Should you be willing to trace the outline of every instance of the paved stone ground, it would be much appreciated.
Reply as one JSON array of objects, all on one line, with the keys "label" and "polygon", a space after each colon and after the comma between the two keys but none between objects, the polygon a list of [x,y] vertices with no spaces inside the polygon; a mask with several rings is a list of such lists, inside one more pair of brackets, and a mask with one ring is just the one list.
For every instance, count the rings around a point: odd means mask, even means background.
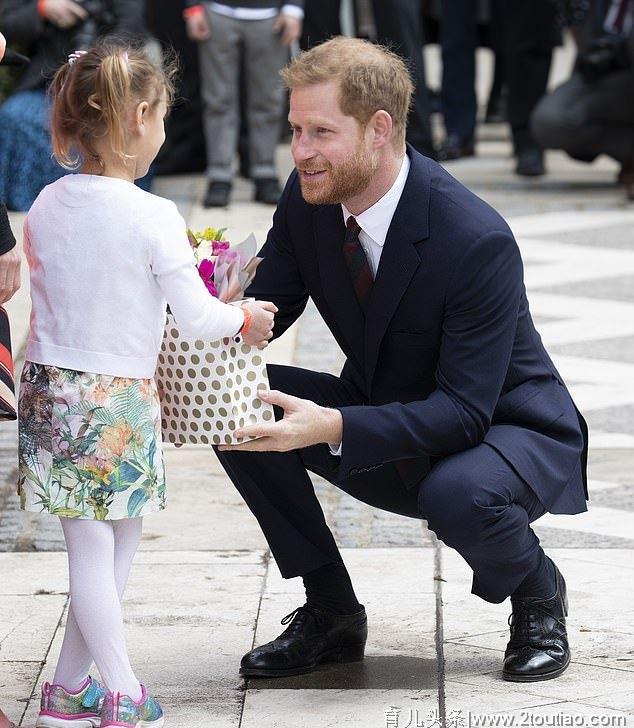
[{"label": "paved stone ground", "polygon": [[[522,248],[531,307],[543,338],[591,425],[590,511],[579,516],[544,516],[535,529],[568,580],[571,608],[569,625],[574,664],[559,680],[527,685],[503,684],[499,671],[507,633],[508,604],[488,605],[470,595],[470,572],[456,554],[437,543],[422,523],[369,509],[316,478],[316,489],[371,620],[367,660],[353,666],[332,666],[307,677],[243,684],[236,674],[240,656],[249,648],[278,634],[280,618],[303,601],[298,580],[282,581],[253,518],[206,448],[166,449],[170,497],[168,512],[147,518],[142,549],[135,564],[125,605],[131,655],[140,677],[153,687],[167,708],[168,724],[179,728],[276,726],[292,728],[346,725],[354,728],[469,727],[505,718],[507,725],[625,726],[634,714],[634,614],[632,610],[634,519],[634,212],[613,184],[616,167],[608,161],[580,166],[557,154],[549,155],[550,176],[528,182],[514,177],[503,127],[483,128],[476,158],[449,164],[450,171],[507,216]],[[34,724],[38,684],[51,676],[67,608],[67,578],[59,528],[55,520],[20,514],[15,497],[15,428],[0,427],[0,691],[1,706],[25,725]],[[262,240],[270,220],[271,209],[250,202],[250,186],[240,180],[231,209],[210,215],[197,206],[205,183],[200,177],[159,179],[156,191],[175,200],[194,228],[206,222],[229,226],[236,240],[253,229]],[[313,307],[308,307],[300,323],[269,351],[273,360],[337,373],[342,357]],[[29,310],[25,290],[9,306],[17,343],[24,335]],[[279,150],[282,169],[291,168],[287,148]]]}]

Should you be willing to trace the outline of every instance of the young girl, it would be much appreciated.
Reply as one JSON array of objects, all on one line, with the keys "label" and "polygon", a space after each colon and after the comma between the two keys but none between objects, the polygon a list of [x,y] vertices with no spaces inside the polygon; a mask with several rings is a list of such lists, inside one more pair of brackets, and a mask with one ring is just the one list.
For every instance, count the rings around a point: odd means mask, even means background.
[{"label": "young girl", "polygon": [[[144,176],[165,139],[163,120],[172,97],[171,72],[153,63],[141,50],[106,40],[85,53],[74,53],[56,75],[52,85],[52,134],[55,157],[69,169],[81,162],[79,173],[63,177],[43,190],[27,216],[24,229],[24,245],[30,268],[32,311],[20,396],[19,433],[22,508],[59,515],[67,545],[71,599],[64,639],[53,683],[43,685],[41,711],[36,725],[41,728],[137,727],[156,728],[163,725],[163,709],[138,681],[128,660],[120,602],[142,531],[142,516],[165,508],[165,489],[159,401],[153,377],[161,344],[167,303],[184,335],[212,340],[239,334],[247,344],[264,347],[271,335],[275,306],[265,302],[250,303],[242,308],[226,305],[209,295],[195,268],[184,222],[173,203],[139,190],[133,180]],[[103,686],[88,675],[93,659],[103,680]]]}]

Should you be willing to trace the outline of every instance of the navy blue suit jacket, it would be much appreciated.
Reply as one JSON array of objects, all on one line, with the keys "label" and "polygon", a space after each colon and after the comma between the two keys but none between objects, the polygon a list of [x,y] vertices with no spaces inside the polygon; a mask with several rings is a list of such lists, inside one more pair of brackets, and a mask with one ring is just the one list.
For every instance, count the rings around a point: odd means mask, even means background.
[{"label": "navy blue suit jacket", "polygon": [[523,266],[516,241],[502,217],[431,160],[408,148],[411,164],[405,187],[389,229],[365,319],[356,299],[341,250],[345,232],[341,205],[310,206],[303,200],[296,172],[289,177],[261,255],[264,259],[247,294],[275,302],[279,309],[274,334],[278,337],[300,316],[310,296],[347,358],[341,377],[354,383],[368,403],[363,406],[343,406],[343,450],[339,472],[342,479],[393,461],[410,460],[404,481],[409,488],[419,483],[436,459],[486,443],[495,448],[522,476],[550,512],[574,513],[586,510],[585,466],[587,431],[561,378],[545,350],[531,318],[523,280]]}]

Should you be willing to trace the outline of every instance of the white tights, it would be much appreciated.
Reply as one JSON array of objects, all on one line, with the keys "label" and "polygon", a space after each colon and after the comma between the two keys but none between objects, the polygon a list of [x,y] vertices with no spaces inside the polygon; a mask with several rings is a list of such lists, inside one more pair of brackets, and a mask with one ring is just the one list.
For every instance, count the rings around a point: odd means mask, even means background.
[{"label": "white tights", "polygon": [[140,542],[142,530],[142,518],[102,521],[67,518],[60,518],[68,553],[71,600],[63,643],[53,682],[71,691],[78,690],[88,675],[93,659],[106,686],[112,692],[118,691],[137,700],[141,695],[141,688],[129,662],[125,639],[121,602],[134,556]]}]

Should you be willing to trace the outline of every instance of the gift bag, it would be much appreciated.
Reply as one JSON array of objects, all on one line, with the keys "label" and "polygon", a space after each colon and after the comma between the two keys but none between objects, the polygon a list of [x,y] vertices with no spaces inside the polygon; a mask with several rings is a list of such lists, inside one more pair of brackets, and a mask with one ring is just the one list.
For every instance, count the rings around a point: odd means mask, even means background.
[{"label": "gift bag", "polygon": [[262,351],[227,338],[214,342],[181,338],[173,317],[168,313],[163,342],[158,361],[156,380],[161,400],[163,440],[176,444],[196,443],[214,445],[239,443],[244,440],[234,437],[234,431],[244,426],[272,422],[274,418],[272,406],[263,402],[257,396],[258,389],[269,389],[266,362]]}]

